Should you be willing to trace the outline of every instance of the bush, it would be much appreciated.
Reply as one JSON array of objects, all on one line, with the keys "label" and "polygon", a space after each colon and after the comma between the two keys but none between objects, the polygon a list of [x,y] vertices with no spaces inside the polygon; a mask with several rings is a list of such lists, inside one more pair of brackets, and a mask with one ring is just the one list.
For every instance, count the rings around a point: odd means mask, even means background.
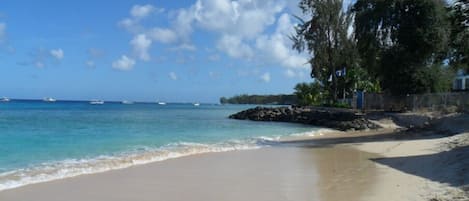
[{"label": "bush", "polygon": [[321,85],[317,82],[314,82],[310,83],[300,83],[295,86],[295,90],[294,94],[297,96],[299,105],[307,106],[310,105],[315,105],[315,106],[323,104],[327,96],[327,93]]}]

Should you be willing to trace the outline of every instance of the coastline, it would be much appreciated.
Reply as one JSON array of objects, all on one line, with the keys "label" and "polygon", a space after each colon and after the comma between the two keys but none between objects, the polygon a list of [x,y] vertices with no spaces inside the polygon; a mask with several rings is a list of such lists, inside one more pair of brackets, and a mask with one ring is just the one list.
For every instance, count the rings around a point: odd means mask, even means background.
[{"label": "coastline", "polygon": [[[468,176],[461,161],[468,161],[469,152],[465,143],[458,145],[458,139],[469,139],[466,127],[461,130],[461,122],[451,121],[453,125],[445,125],[461,134],[451,136],[441,133],[426,135],[426,131],[415,131],[415,135],[403,134],[392,129],[382,129],[377,131],[328,133],[310,137],[295,137],[283,140],[273,146],[259,149],[216,153],[207,153],[194,155],[94,174],[80,176],[25,186],[0,192],[0,201],[17,200],[104,200],[178,200],[319,200],[323,201],[338,200],[467,200],[467,192],[462,191],[460,187],[468,185]],[[449,166],[452,171],[445,171]],[[456,149],[458,155],[451,151]]]}]

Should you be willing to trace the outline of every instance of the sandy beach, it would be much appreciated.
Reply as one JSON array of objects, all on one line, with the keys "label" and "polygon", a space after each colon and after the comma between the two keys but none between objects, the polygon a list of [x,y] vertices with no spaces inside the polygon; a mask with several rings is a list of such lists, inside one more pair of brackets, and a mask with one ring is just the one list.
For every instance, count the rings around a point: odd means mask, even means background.
[{"label": "sandy beach", "polygon": [[457,131],[458,135],[436,134],[426,135],[427,131],[417,131],[410,133],[394,132],[394,128],[377,131],[341,133],[330,133],[323,136],[292,139],[266,148],[252,150],[202,154],[174,159],[113,171],[30,185],[0,192],[0,201],[52,201],[67,200],[71,201],[94,200],[106,201],[149,200],[166,200],[170,201],[185,200],[263,200],[267,201],[278,200],[309,200],[313,201],[358,200],[468,200],[469,168],[469,134],[465,124],[458,124],[458,119],[465,123],[465,117],[449,120],[452,124],[445,127]]}]

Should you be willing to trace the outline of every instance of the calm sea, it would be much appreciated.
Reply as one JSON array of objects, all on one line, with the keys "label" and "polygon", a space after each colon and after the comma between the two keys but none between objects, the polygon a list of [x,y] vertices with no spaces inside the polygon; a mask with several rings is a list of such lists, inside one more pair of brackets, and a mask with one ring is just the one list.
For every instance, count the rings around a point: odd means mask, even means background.
[{"label": "calm sea", "polygon": [[170,104],[164,105],[139,103],[130,105],[108,102],[103,105],[92,105],[87,102],[57,102],[49,103],[41,101],[12,101],[5,103],[0,103],[0,190],[12,188],[28,184],[128,167],[132,165],[141,164],[194,154],[210,152],[217,152],[258,148],[266,145],[262,142],[267,139],[274,139],[281,136],[310,132],[314,132],[317,128],[295,124],[243,121],[227,119],[228,115],[253,106],[243,105],[216,105],[202,104],[197,107],[191,104]]}]

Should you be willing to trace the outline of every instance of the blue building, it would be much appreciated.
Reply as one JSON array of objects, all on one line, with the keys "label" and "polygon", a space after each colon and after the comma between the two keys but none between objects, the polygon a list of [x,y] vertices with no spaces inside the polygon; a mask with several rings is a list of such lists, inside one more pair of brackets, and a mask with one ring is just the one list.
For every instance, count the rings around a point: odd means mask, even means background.
[{"label": "blue building", "polygon": [[469,74],[465,74],[462,70],[459,70],[456,77],[455,78],[453,84],[453,89],[454,91],[458,91],[469,90]]}]

